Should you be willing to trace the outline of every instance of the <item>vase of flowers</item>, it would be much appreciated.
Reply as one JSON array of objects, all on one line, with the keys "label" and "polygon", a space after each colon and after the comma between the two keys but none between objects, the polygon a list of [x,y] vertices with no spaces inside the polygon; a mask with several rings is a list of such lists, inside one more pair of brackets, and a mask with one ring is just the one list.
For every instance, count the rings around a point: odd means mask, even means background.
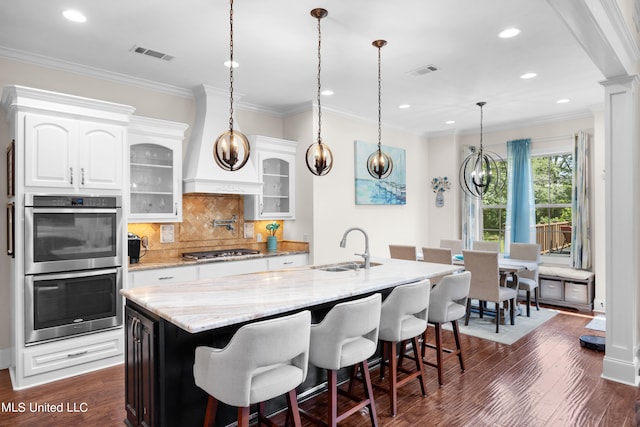
[{"label": "vase of flowers", "polygon": [[266,228],[269,233],[268,237],[267,238],[267,250],[270,251],[276,251],[277,249],[277,242],[276,235],[275,237],[276,232],[280,226],[280,224],[276,222],[266,224]]},{"label": "vase of flowers", "polygon": [[432,179],[431,186],[434,193],[436,193],[436,207],[440,207],[444,206],[444,192],[450,189],[450,182],[446,176],[444,177],[435,177]]}]

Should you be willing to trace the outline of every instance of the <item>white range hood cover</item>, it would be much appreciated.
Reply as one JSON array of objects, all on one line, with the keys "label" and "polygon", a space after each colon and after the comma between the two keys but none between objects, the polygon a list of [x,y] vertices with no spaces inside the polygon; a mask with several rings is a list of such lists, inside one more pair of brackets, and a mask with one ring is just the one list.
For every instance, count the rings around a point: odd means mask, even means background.
[{"label": "white range hood cover", "polygon": [[[262,182],[259,176],[256,161],[256,154],[253,148],[248,162],[242,169],[232,172],[221,169],[216,163],[213,156],[213,146],[216,139],[221,133],[229,128],[229,93],[220,90],[202,85],[194,90],[194,94],[196,102],[196,119],[191,135],[183,165],[183,193],[203,193],[255,195],[262,193]],[[234,129],[238,128],[234,116]]]}]

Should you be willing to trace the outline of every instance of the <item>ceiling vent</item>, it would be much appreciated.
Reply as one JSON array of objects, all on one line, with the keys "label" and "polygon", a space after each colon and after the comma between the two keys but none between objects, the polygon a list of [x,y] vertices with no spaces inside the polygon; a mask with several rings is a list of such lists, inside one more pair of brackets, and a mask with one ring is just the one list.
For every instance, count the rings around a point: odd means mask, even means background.
[{"label": "ceiling vent", "polygon": [[430,65],[423,66],[408,72],[411,75],[417,77],[433,72],[437,71],[439,69],[434,65],[430,64]]},{"label": "ceiling vent", "polygon": [[167,61],[171,61],[175,57],[164,53],[149,49],[135,45],[131,50],[132,52],[140,54]]}]

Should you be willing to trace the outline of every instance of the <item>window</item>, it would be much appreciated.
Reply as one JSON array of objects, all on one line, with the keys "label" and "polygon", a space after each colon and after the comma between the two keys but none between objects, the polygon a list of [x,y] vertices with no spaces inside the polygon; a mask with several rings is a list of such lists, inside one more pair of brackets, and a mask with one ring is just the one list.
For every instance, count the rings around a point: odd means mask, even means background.
[{"label": "window", "polygon": [[[535,204],[536,238],[543,254],[562,256],[569,256],[571,247],[571,221],[572,217],[571,200],[573,168],[573,161],[572,154],[566,153],[539,157],[532,157],[532,166]],[[501,192],[485,197],[482,202],[482,239],[492,241],[499,241],[504,249],[507,195],[507,187],[506,183]],[[506,162],[501,162],[498,167],[506,170]]]}]

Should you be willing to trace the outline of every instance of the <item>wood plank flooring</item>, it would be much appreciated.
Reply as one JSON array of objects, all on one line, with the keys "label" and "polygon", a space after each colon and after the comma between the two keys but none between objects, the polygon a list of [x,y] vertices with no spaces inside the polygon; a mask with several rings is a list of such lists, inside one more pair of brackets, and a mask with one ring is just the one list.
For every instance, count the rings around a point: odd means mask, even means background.
[{"label": "wood plank flooring", "polygon": [[[417,381],[399,389],[398,415],[394,418],[389,415],[389,398],[375,391],[379,425],[391,427],[436,426],[567,426],[636,427],[635,403],[640,397],[640,389],[601,379],[603,354],[579,346],[579,335],[601,333],[583,328],[591,317],[563,312],[511,346],[462,335],[462,343],[467,370],[462,374],[455,358],[447,360],[443,386],[438,388],[435,368],[426,367],[428,378],[428,396],[422,397]],[[0,371],[0,426],[22,427],[59,426],[122,426],[124,418],[124,370],[122,365],[92,373],[20,391],[12,391],[8,370]],[[326,409],[324,395],[301,403],[309,411],[320,414]],[[341,426],[357,427],[370,426],[368,416],[357,414],[342,422]],[[30,404],[63,405],[64,413],[31,412]],[[25,404],[25,412],[11,412],[11,403],[17,411]],[[378,371],[374,370],[371,377],[378,381]],[[283,421],[284,416],[278,415],[275,420]],[[68,409],[82,411],[86,412],[67,412]]]}]

